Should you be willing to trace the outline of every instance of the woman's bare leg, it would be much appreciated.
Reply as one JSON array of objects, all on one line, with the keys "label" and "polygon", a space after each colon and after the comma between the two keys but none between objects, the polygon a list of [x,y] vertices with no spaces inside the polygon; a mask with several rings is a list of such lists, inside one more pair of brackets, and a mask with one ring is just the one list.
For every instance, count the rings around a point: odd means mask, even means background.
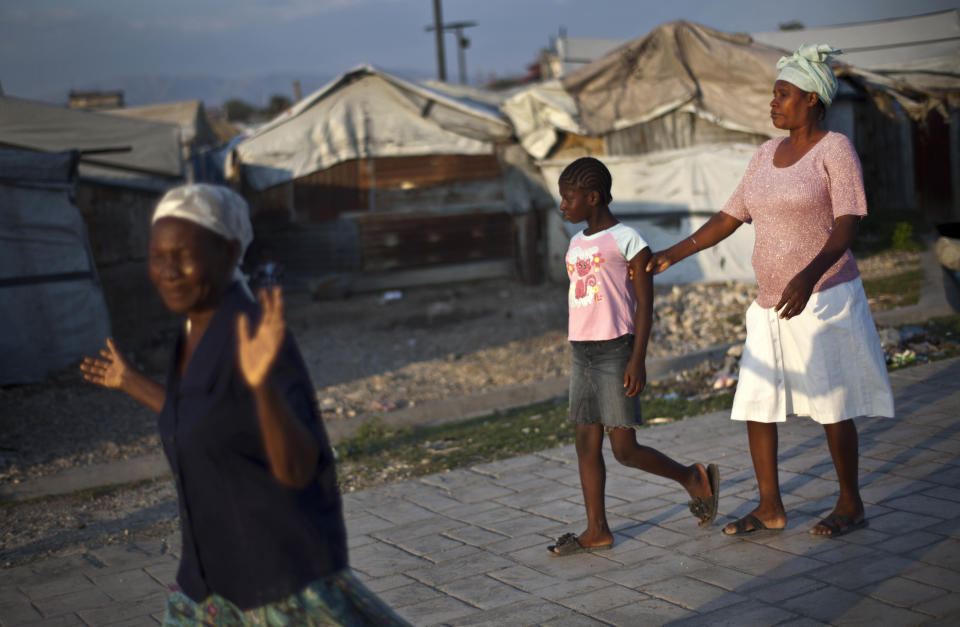
[{"label": "woman's bare leg", "polygon": [[[760,499],[759,506],[750,513],[771,529],[783,528],[786,524],[787,518],[781,497],[777,467],[778,432],[776,423],[764,423],[753,421],[747,421],[748,438],[752,460],[758,484]],[[724,528],[724,532],[729,534],[735,531],[735,523],[730,523]],[[750,530],[749,524],[746,530]]]},{"label": "woman's bare leg", "polygon": [[[833,510],[834,513],[856,522],[864,518],[864,507],[859,491],[858,460],[858,434],[853,420],[845,420],[839,423],[823,425],[828,445],[838,478],[840,491],[838,500]],[[811,533],[819,535],[832,533],[830,529],[818,524],[811,529]]]}]

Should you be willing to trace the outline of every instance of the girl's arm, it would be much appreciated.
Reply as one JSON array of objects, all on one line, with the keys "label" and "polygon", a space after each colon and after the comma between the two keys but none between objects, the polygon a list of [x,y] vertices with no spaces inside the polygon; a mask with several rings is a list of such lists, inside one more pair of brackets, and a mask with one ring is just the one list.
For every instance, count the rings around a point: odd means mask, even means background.
[{"label": "girl's arm", "polygon": [[781,319],[789,319],[801,313],[804,309],[816,284],[827,270],[850,248],[856,235],[861,215],[843,215],[836,218],[833,231],[821,250],[808,265],[795,276],[787,285],[775,308]]},{"label": "girl's arm", "polygon": [[279,483],[292,488],[303,488],[311,481],[316,471],[320,453],[319,444],[314,434],[295,417],[292,410],[270,381],[270,373],[283,344],[286,331],[281,288],[277,286],[260,292],[263,314],[254,335],[249,334],[249,318],[242,313],[238,318],[237,325],[238,341],[238,355],[241,373],[253,393],[264,446],[273,476]]},{"label": "girl's arm", "polygon": [[633,352],[627,366],[624,378],[624,386],[627,396],[636,396],[644,389],[646,382],[645,357],[652,323],[653,303],[653,283],[652,276],[647,270],[651,255],[650,247],[646,247],[631,259],[629,263],[630,273],[637,305],[634,316],[634,341]]},{"label": "girl's arm", "polygon": [[105,348],[100,349],[100,357],[85,357],[79,366],[86,381],[108,388],[122,391],[157,413],[161,411],[165,401],[165,391],[163,386],[148,378],[130,365],[122,355],[111,338],[107,338]]},{"label": "girl's arm", "polygon": [[722,211],[715,214],[692,235],[665,250],[653,254],[650,260],[646,265],[646,271],[655,274],[659,274],[683,259],[705,249],[713,246],[732,234],[743,222]]}]

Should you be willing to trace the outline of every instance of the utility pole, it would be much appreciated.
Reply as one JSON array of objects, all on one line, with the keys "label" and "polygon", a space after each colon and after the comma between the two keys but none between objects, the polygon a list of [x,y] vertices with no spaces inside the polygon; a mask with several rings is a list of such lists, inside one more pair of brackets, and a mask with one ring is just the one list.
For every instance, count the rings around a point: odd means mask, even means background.
[{"label": "utility pole", "polygon": [[[434,14],[434,24],[433,29],[436,33],[436,41],[438,72],[438,79],[442,82],[446,82],[446,73],[444,49],[443,30],[443,24],[441,0],[433,0]],[[428,26],[427,31],[432,30]]]},{"label": "utility pole", "polygon": [[[461,84],[466,84],[466,72],[465,49],[469,47],[470,41],[463,34],[463,29],[475,26],[478,24],[473,21],[461,21],[429,26],[424,29],[430,31],[437,31],[439,40],[443,38],[439,33],[450,30],[454,31],[457,42],[459,80]],[[440,74],[441,80],[445,80],[445,67]],[[438,49],[442,50],[442,43],[440,43]],[[435,0],[436,3],[441,0]]]}]

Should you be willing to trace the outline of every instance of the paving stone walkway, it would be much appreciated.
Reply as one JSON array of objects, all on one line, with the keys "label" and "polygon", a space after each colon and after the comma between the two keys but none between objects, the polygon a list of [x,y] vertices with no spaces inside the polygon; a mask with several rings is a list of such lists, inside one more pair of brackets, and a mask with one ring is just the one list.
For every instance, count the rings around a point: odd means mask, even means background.
[{"label": "paving stone walkway", "polygon": [[[719,533],[723,524],[750,511],[757,497],[744,428],[721,412],[641,431],[642,440],[683,461],[717,462],[722,470],[720,517],[712,527],[700,530],[686,509],[686,496],[667,481],[619,466],[607,449],[607,511],[617,540],[611,550],[563,558],[550,557],[545,548],[551,539],[567,531],[580,532],[584,515],[573,446],[560,448],[347,495],[345,503],[352,566],[365,582],[414,625],[818,625],[960,625],[960,358],[892,372],[898,418],[860,420],[861,481],[870,527],[836,540],[810,536],[806,531],[834,505],[836,479],[820,426],[806,420],[792,420],[780,429],[780,477],[790,521],[785,532],[763,537],[726,538]],[[161,617],[166,587],[176,576],[176,538],[89,550],[0,572],[0,625],[156,625]]]}]

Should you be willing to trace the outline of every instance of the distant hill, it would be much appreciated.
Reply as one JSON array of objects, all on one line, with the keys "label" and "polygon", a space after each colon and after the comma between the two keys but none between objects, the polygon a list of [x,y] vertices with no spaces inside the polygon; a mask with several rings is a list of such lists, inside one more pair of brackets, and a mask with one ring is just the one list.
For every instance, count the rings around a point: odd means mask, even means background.
[{"label": "distant hill", "polygon": [[[218,107],[228,100],[237,98],[259,107],[265,107],[273,94],[281,94],[293,100],[293,82],[299,79],[303,96],[316,90],[337,76],[333,74],[274,73],[269,75],[223,78],[212,76],[156,76],[122,77],[110,80],[95,81],[74,86],[75,91],[100,90],[108,91],[123,90],[126,106],[134,106],[199,99],[208,107]],[[385,69],[385,71],[410,80],[418,81],[433,76],[426,72]],[[65,88],[62,92],[51,93],[35,96],[41,100],[62,105],[66,103],[69,89]]]}]

